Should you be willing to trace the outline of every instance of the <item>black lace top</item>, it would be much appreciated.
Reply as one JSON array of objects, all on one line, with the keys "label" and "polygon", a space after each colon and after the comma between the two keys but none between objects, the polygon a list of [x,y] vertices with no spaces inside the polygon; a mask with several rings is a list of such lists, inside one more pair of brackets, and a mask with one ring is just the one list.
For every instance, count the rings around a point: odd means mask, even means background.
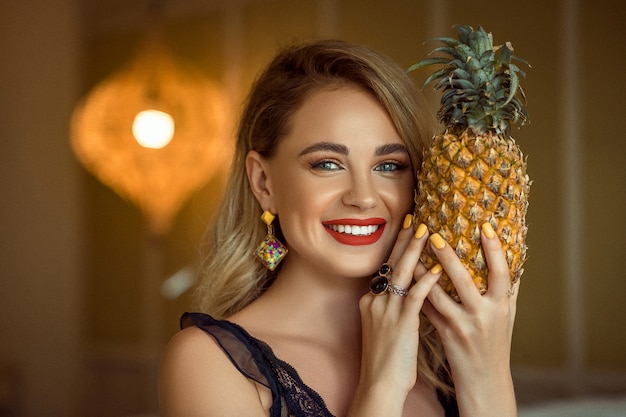
[{"label": "black lace top", "polygon": [[[181,319],[181,329],[194,325],[205,331],[213,337],[228,356],[236,368],[245,376],[269,388],[272,394],[273,401],[270,411],[270,417],[334,417],[328,410],[324,401],[319,394],[305,384],[292,366],[276,357],[266,343],[254,338],[238,325],[230,322],[217,320],[208,315],[200,313],[184,313]],[[438,393],[440,401],[446,411],[446,417],[458,416],[458,410],[454,398],[448,398]]]}]

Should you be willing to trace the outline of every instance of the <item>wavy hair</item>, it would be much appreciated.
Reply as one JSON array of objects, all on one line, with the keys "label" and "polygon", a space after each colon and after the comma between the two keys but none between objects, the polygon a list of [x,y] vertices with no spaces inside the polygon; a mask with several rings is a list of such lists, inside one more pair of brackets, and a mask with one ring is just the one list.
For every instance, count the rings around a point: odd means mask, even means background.
[{"label": "wavy hair", "polygon": [[[196,290],[196,299],[200,309],[218,319],[226,318],[245,307],[262,294],[271,283],[280,269],[271,272],[255,259],[254,250],[266,233],[266,228],[260,220],[261,209],[250,188],[245,167],[246,154],[253,149],[268,159],[273,156],[279,143],[289,132],[292,116],[309,96],[316,91],[344,86],[357,87],[373,95],[387,111],[396,129],[408,150],[416,176],[421,166],[423,150],[434,131],[434,118],[421,99],[413,83],[403,70],[388,57],[369,48],[337,40],[325,40],[286,48],[278,54],[252,86],[239,125],[231,175],[225,191],[223,203],[209,232],[208,250],[203,262],[203,273]],[[420,357],[420,372],[433,386],[451,393],[453,388],[441,378],[442,371],[448,372],[442,346],[436,331],[422,337],[422,353]],[[275,224],[275,234],[281,239],[280,224]]]}]

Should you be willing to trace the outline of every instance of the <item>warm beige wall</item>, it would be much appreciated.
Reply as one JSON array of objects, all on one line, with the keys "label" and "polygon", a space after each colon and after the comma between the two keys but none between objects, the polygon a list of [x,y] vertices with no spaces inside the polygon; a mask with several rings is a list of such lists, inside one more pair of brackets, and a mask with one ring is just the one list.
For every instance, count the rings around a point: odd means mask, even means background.
[{"label": "warm beige wall", "polygon": [[[624,125],[626,83],[619,81],[623,73],[620,68],[626,64],[625,32],[623,22],[626,15],[626,3],[614,1],[607,4],[585,2],[586,6],[582,14],[585,29],[581,54],[582,70],[581,78],[583,124],[581,133],[584,139],[582,148],[584,176],[582,185],[585,195],[583,208],[585,212],[583,228],[585,238],[584,253],[585,290],[588,294],[586,307],[590,313],[586,323],[589,360],[595,366],[607,369],[624,368],[626,347],[626,304],[623,299],[626,292],[626,276],[623,254],[626,244],[626,166],[624,162],[625,136],[621,130]],[[607,57],[610,61],[615,60],[606,66]]]},{"label": "warm beige wall", "polygon": [[74,0],[28,0],[2,2],[0,16],[0,188],[2,198],[0,204],[0,414],[11,416],[18,408],[22,416],[78,416],[76,396],[80,358],[81,293],[79,221],[81,217],[78,183],[79,169],[70,151],[68,143],[68,119],[77,96],[79,48],[78,5]]}]

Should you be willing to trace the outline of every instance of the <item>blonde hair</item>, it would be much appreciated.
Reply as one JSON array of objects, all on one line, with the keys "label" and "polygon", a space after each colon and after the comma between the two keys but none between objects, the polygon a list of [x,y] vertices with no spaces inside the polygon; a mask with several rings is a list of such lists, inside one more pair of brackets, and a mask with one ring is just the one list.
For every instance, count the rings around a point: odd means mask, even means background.
[{"label": "blonde hair", "polygon": [[[250,188],[245,168],[246,155],[253,149],[268,159],[273,156],[279,142],[288,133],[292,116],[312,93],[324,89],[344,86],[357,87],[372,94],[388,112],[410,155],[415,173],[421,168],[423,150],[433,133],[434,119],[421,100],[413,83],[402,69],[387,57],[366,47],[336,40],[327,40],[287,48],[280,52],[253,85],[240,121],[231,175],[222,204],[209,235],[208,252],[203,264],[203,275],[197,287],[196,296],[201,310],[221,320],[240,310],[257,298],[271,283],[280,269],[271,272],[255,259],[253,252],[268,230],[260,220],[261,210]],[[423,337],[420,372],[435,386],[450,393],[450,387],[437,376],[446,368],[443,350],[436,331]],[[281,237],[280,224],[275,221],[275,235]]]}]

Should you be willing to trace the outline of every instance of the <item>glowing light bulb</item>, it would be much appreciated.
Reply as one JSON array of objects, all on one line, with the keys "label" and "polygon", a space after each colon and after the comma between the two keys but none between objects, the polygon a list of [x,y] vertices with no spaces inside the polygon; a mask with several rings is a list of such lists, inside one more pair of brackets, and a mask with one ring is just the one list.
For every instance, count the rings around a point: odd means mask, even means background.
[{"label": "glowing light bulb", "polygon": [[167,113],[152,109],[138,112],[135,118],[132,127],[132,132],[137,142],[144,147],[154,149],[160,149],[168,145],[172,139],[174,133],[175,127],[173,118]]}]

